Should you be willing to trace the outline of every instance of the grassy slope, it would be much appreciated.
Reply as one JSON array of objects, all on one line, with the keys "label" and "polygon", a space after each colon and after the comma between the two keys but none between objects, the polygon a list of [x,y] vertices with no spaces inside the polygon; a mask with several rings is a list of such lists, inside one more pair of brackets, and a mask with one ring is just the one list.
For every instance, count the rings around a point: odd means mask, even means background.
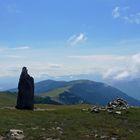
[{"label": "grassy slope", "polygon": [[0,106],[14,106],[16,102],[16,95],[14,94],[8,93],[4,93],[0,92]]},{"label": "grassy slope", "polygon": [[[89,105],[66,106],[43,105],[39,105],[38,107],[42,108],[46,108],[51,109],[47,111],[35,111],[37,112],[29,111],[12,110],[6,109],[0,109],[0,135],[5,135],[6,132],[13,128],[16,129],[20,129],[24,130],[26,140],[32,139],[35,140],[42,140],[48,138],[59,138],[62,140],[91,140],[95,139],[95,133],[99,135],[100,136],[107,135],[105,136],[113,137],[118,136],[118,140],[138,140],[140,136],[140,109],[130,109],[121,116],[109,114],[106,112],[102,112],[97,114],[85,112],[82,112],[81,109],[89,107]],[[60,134],[59,130],[54,129],[57,127],[61,127],[64,134]]]},{"label": "grassy slope", "polygon": [[54,90],[49,91],[46,93],[42,93],[41,96],[44,97],[48,96],[51,97],[57,97],[64,92],[67,91],[69,92],[69,89],[75,84],[86,82],[88,82],[88,80],[83,80],[85,81],[81,80],[76,80],[74,81],[68,82],[68,85],[64,85],[64,86],[59,88],[55,88]]},{"label": "grassy slope", "polygon": [[64,92],[65,91],[69,91],[69,86],[65,86],[67,87],[59,88],[55,89],[46,93],[42,93],[41,96],[44,97],[48,96],[51,97],[58,97],[59,95],[60,94]]},{"label": "grassy slope", "polygon": [[57,97],[61,94],[66,91],[69,92],[69,90],[73,85],[78,84],[85,82],[89,82],[89,80],[74,80],[76,81],[72,81],[68,82],[68,85],[64,85],[64,86],[59,88],[55,88],[54,90],[49,91],[46,93],[42,93],[41,96],[44,97],[48,96],[51,97]]}]

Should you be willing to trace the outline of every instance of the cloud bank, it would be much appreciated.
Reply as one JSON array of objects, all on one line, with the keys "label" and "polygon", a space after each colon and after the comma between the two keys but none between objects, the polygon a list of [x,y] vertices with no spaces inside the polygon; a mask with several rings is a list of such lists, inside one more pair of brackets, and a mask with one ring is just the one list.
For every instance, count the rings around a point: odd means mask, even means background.
[{"label": "cloud bank", "polygon": [[92,71],[96,70],[96,72],[100,73],[104,79],[125,80],[123,79],[131,78],[135,78],[139,76],[140,76],[140,54],[136,54],[132,55],[123,55],[125,56],[117,55],[98,55],[80,56],[69,56],[70,58],[77,59],[81,60],[83,63],[87,63],[87,65],[90,65],[92,69],[91,70],[90,72],[92,73]]},{"label": "cloud bank", "polygon": [[[97,74],[101,75],[104,79],[108,79],[121,80],[131,78],[135,78],[140,76],[140,53],[131,55],[112,55],[108,54],[88,55],[68,55],[71,53],[62,56],[61,54],[51,54],[52,57],[50,58],[47,57],[47,50],[42,49],[42,50],[29,49],[32,47],[26,46],[20,46],[22,47],[9,48],[5,48],[5,51],[2,47],[0,53],[0,77],[9,76],[15,76],[20,75],[21,68],[24,66],[28,67],[31,74],[35,77],[43,77],[47,75],[56,77],[57,76],[69,75],[88,74]],[[80,34],[78,41],[79,40],[84,37],[80,37],[81,36]]]}]

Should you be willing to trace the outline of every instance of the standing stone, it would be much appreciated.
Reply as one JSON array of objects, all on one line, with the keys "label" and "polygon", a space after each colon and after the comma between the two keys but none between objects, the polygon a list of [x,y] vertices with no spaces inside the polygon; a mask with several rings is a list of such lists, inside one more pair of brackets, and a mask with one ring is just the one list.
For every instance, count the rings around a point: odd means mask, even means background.
[{"label": "standing stone", "polygon": [[31,109],[31,111],[34,107],[34,80],[28,73],[28,71],[26,67],[23,67],[22,70],[19,81],[18,86],[18,92],[17,103],[16,108],[19,109]]}]

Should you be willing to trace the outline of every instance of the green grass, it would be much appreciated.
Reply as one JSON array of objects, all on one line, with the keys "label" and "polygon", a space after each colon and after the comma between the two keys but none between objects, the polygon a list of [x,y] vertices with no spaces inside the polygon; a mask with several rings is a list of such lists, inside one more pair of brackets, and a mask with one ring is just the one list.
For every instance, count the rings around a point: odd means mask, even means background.
[{"label": "green grass", "polygon": [[[93,140],[95,139],[100,140],[102,136],[108,136],[107,140],[111,139],[111,137],[116,137],[120,140],[139,140],[140,136],[140,108],[131,108],[126,111],[123,111],[123,114],[121,115],[110,114],[106,112],[94,113],[90,113],[86,111],[81,111],[81,109],[91,107],[91,105],[68,105],[70,106],[62,105],[35,105],[35,108],[47,109],[47,111],[29,111],[25,110],[7,109],[4,107],[14,107],[16,102],[16,97],[14,94],[6,93],[0,93],[0,136],[5,136],[10,129],[20,129],[24,131],[25,136],[25,140],[44,140],[47,138],[51,138],[55,139],[59,138],[61,140]],[[61,131],[56,129],[58,126],[62,129]],[[99,135],[95,138],[95,134]]]},{"label": "green grass", "polygon": [[5,106],[14,106],[16,103],[16,96],[13,92],[13,94],[7,92],[7,93],[0,92],[0,107]]},{"label": "green grass", "polygon": [[[61,105],[57,106],[53,105],[35,105],[36,108],[40,108],[49,109],[46,111],[32,111],[4,109],[0,109],[0,135],[4,136],[9,130],[10,129],[20,129],[24,131],[25,136],[25,140],[44,140],[47,138],[54,138],[54,139],[58,138],[61,140],[90,140],[99,139],[101,138],[99,137],[104,135],[108,136],[108,140],[112,138],[110,137],[116,137],[120,140],[139,140],[140,136],[140,108],[135,108],[127,109],[129,110],[123,112],[123,115],[116,115],[110,114],[106,112],[94,113],[90,113],[85,111],[81,111],[81,109],[90,107],[90,105],[81,105],[65,106]],[[61,131],[56,129],[57,127],[61,128],[63,133],[61,133]],[[95,138],[95,134],[98,134],[99,136],[98,138]]]},{"label": "green grass", "polygon": [[51,97],[58,97],[59,95],[60,94],[64,92],[65,91],[69,91],[69,86],[66,87],[61,88],[57,88],[57,89],[47,92],[48,93],[42,93],[41,96],[44,97],[48,96]]}]

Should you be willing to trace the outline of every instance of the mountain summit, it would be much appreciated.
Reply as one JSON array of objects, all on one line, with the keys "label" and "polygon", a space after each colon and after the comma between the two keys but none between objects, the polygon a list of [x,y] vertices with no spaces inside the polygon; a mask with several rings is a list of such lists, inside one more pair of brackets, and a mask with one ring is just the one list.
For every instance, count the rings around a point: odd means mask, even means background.
[{"label": "mountain summit", "polygon": [[45,80],[35,84],[35,91],[36,95],[40,96],[45,97],[49,96],[50,97],[54,100],[59,102],[63,104],[74,104],[83,102],[86,103],[97,104],[106,105],[108,102],[117,97],[124,98],[130,105],[134,105],[138,106],[140,105],[140,101],[137,100],[129,96],[120,90],[104,83],[87,80],[77,80],[68,82],[64,81]]}]

